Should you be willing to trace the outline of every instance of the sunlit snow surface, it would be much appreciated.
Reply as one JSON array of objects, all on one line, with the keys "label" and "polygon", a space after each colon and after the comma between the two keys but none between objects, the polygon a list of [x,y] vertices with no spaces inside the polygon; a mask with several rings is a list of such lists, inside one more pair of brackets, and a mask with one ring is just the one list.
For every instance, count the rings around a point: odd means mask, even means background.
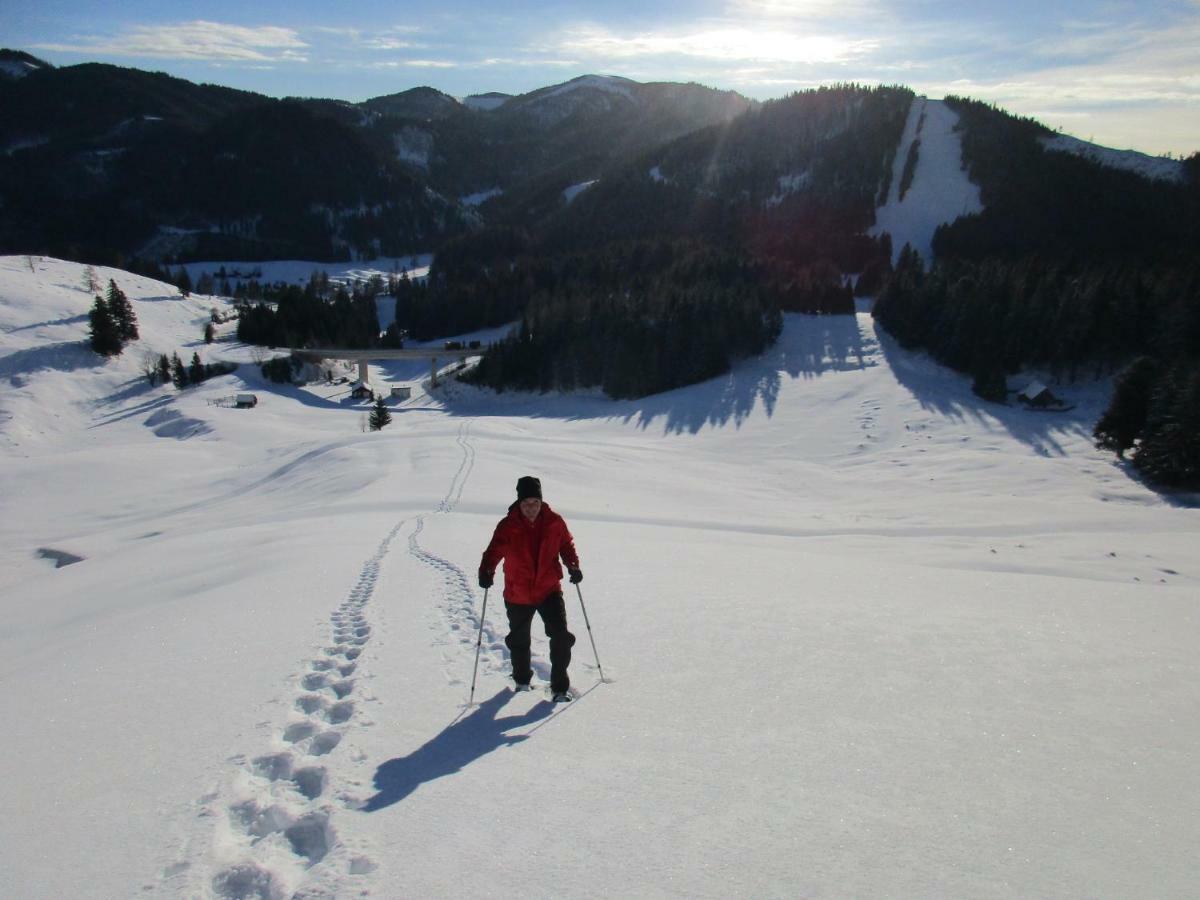
[{"label": "sunlit snow surface", "polygon": [[[372,383],[415,388],[385,431],[369,434],[345,384],[280,388],[265,385],[226,322],[211,349],[201,339],[209,309],[224,303],[106,268],[132,299],[144,337],[108,364],[81,348],[91,299],[73,262],[0,258],[0,667],[7,732],[0,764],[0,895],[7,897],[253,896],[856,897],[1185,897],[1194,893],[1200,716],[1198,515],[1189,497],[1160,497],[1091,445],[1090,426],[1108,398],[1106,384],[1053,385],[1076,409],[1056,415],[982,403],[961,378],[881,337],[869,317],[788,317],[778,345],[725,377],[641,401],[613,402],[594,395],[491,395],[451,381],[431,390],[426,362],[372,365]],[[541,477],[547,501],[568,519],[583,561],[582,594],[608,684],[601,684],[576,593],[568,588],[577,701],[562,708],[547,703],[545,640],[534,641],[538,691],[510,694],[499,591],[489,594],[475,700],[466,710],[483,598],[473,581],[480,553],[524,473]],[[143,383],[143,350],[244,361],[239,371],[183,393]],[[260,396],[253,410],[223,404],[242,390]],[[62,568],[43,548],[80,558]]]}]

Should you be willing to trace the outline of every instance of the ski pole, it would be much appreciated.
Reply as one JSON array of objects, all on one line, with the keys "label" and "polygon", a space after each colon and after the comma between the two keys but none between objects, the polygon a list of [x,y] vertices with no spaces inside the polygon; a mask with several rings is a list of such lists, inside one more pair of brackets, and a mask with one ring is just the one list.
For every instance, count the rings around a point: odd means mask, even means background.
[{"label": "ski pole", "polygon": [[577,594],[579,598],[583,614],[591,643],[593,648],[593,652],[596,659],[597,669],[599,670],[601,682],[605,682],[602,667],[598,658],[594,638],[579,585],[576,583]]},{"label": "ski pole", "polygon": [[485,588],[483,604],[480,619],[473,673],[468,706],[473,705],[473,698],[475,690],[478,665],[481,647],[483,627],[485,619],[488,595],[488,589]]}]

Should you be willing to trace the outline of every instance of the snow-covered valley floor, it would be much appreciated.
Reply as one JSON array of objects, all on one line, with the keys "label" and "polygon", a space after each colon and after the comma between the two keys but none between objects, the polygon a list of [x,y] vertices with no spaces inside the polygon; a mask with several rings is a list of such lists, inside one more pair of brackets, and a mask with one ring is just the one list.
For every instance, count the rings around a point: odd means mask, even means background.
[{"label": "snow-covered valley floor", "polygon": [[[90,299],[75,263],[0,257],[0,690],[7,727],[0,766],[0,897],[23,897],[1180,897],[1194,896],[1200,777],[1200,513],[1184,499],[1158,496],[1090,444],[1089,429],[1108,398],[1105,385],[1062,385],[1075,410],[1055,415],[982,403],[961,378],[878,334],[870,317],[788,317],[779,345],[721,379],[632,403],[585,396],[490,395],[452,382],[430,391],[424,364],[372,366],[372,379],[415,387],[384,432],[365,433],[344,385],[270,389],[251,365],[182,393],[144,384],[140,350],[248,360],[252,351],[224,338],[208,349],[200,336],[211,302],[111,269],[138,314],[143,339],[107,365],[81,347]],[[480,554],[524,473],[541,476],[547,501],[571,524],[586,575],[581,587],[607,683],[601,683],[576,595],[567,590],[578,700],[563,707],[509,689],[500,591],[489,594],[475,706],[466,708],[483,594],[474,584]],[[212,403],[243,389],[261,397],[250,411]],[[535,681],[546,682],[546,646],[535,625]]]}]

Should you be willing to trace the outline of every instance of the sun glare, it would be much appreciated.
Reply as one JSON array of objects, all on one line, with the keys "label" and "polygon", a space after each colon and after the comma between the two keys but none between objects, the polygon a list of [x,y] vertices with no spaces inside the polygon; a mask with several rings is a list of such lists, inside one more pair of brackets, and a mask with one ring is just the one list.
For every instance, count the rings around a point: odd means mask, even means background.
[{"label": "sun glare", "polygon": [[602,30],[578,33],[565,45],[572,51],[621,58],[680,55],[726,61],[769,62],[796,64],[838,63],[860,57],[876,48],[878,42],[871,40],[853,40],[827,35],[798,35],[790,32],[753,27],[731,27],[672,34],[644,34],[626,37]]}]

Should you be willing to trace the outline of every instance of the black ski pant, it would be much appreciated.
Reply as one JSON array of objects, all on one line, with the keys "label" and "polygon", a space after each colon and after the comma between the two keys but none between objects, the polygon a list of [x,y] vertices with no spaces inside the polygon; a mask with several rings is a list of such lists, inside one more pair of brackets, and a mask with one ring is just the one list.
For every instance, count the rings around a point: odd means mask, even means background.
[{"label": "black ski pant", "polygon": [[568,690],[570,682],[567,670],[571,659],[571,649],[575,642],[575,636],[568,631],[564,598],[561,592],[555,592],[537,605],[505,603],[510,630],[505,642],[511,654],[513,679],[520,684],[528,684],[532,678],[531,657],[531,624],[535,612],[541,617],[550,646],[551,677],[550,688],[555,693]]}]

